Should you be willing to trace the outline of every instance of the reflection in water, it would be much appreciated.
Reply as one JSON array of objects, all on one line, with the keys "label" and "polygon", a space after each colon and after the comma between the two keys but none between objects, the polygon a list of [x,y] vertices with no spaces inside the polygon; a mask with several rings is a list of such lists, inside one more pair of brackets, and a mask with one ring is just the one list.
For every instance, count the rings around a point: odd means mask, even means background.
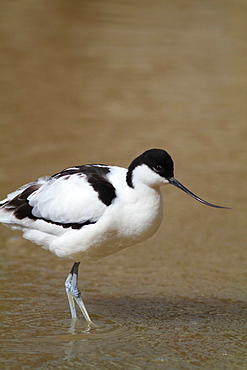
[{"label": "reflection in water", "polygon": [[156,235],[147,242],[98,262],[81,266],[80,281],[93,320],[98,326],[88,331],[82,319],[71,329],[63,284],[71,262],[61,260],[21,239],[2,226],[0,232],[1,264],[1,368],[107,368],[246,369],[246,269],[244,255],[246,240],[245,210],[246,192],[246,117],[243,109],[246,71],[243,33],[246,28],[245,8],[240,0],[233,3],[187,2],[177,0],[172,2],[144,1],[121,2],[96,0],[79,2],[6,2],[1,5],[1,75],[2,107],[0,115],[0,199],[9,191],[44,174],[52,174],[63,168],[82,163],[107,163],[126,166],[136,155],[151,147],[160,147],[172,153],[178,170],[177,177],[190,188],[206,199],[223,204],[226,199],[232,210],[227,213],[202,207],[173,189],[164,189],[165,207],[165,221]]},{"label": "reflection in water", "polygon": [[[196,367],[206,363],[208,367],[213,366],[216,360],[226,365],[228,360],[232,361],[234,354],[238,354],[238,361],[244,361],[244,356],[245,338],[246,306],[243,302],[229,302],[225,300],[199,298],[194,300],[186,299],[170,298],[169,300],[153,298],[149,295],[148,299],[127,297],[117,298],[108,298],[105,302],[109,307],[108,315],[114,312],[116,322],[111,321],[107,318],[92,317],[99,326],[89,332],[85,328],[84,320],[78,321],[74,334],[58,334],[54,332],[64,332],[69,321],[55,315],[50,327],[41,322],[33,322],[35,315],[29,317],[24,323],[31,326],[25,336],[20,333],[18,342],[14,339],[8,341],[6,352],[13,351],[25,355],[28,362],[36,354],[36,359],[42,354],[43,367],[52,360],[54,364],[66,361],[71,364],[91,364],[91,366],[108,366],[109,361],[113,361],[115,365],[121,366],[122,362],[129,366],[145,364],[149,367],[166,360],[173,367],[179,361],[183,364],[192,362]],[[120,311],[124,303],[125,311]],[[39,335],[34,335],[37,329]],[[100,303],[101,298],[95,304]],[[30,337],[31,331],[34,336]],[[12,331],[17,332],[13,327]],[[13,352],[9,352],[12,357]]]}]

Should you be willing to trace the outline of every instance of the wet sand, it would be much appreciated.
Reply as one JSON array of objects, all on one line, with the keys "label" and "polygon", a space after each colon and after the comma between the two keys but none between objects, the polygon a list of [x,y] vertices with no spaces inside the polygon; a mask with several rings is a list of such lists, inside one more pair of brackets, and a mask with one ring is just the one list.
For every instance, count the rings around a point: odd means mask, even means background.
[{"label": "wet sand", "polygon": [[133,158],[148,148],[159,147],[166,149],[175,160],[175,177],[195,193],[210,202],[232,207],[231,211],[213,209],[202,205],[173,187],[163,187],[165,210],[164,220],[158,232],[149,240],[97,262],[81,264],[79,284],[88,310],[98,327],[87,331],[83,317],[71,331],[70,314],[63,283],[71,267],[71,261],[62,260],[21,238],[18,234],[0,225],[1,304],[0,367],[6,369],[75,369],[246,369],[247,294],[246,255],[246,162],[247,156],[246,133],[246,4],[242,1],[205,2],[117,1],[56,1],[33,2],[24,0],[20,2],[3,2],[0,7],[1,66],[0,159],[0,198],[21,185],[44,175],[51,175],[69,166],[87,163],[103,163],[127,166]]}]

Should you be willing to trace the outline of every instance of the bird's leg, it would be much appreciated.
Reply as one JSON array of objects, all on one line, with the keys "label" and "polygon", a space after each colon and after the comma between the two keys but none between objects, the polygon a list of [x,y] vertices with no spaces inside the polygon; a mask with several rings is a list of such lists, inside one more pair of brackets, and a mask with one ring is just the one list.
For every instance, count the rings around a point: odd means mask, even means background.
[{"label": "bird's leg", "polygon": [[72,286],[73,274],[74,264],[65,282],[65,286],[68,299],[71,313],[72,319],[72,320],[76,320],[77,317],[76,312],[74,301],[73,290]]},{"label": "bird's leg", "polygon": [[92,324],[92,322],[87,311],[85,306],[82,300],[80,291],[79,291],[77,286],[78,276],[78,269],[80,262],[75,262],[65,282],[66,291],[68,298],[70,308],[71,312],[72,320],[74,320],[77,318],[75,306],[74,301],[77,303],[86,320],[88,324]]}]

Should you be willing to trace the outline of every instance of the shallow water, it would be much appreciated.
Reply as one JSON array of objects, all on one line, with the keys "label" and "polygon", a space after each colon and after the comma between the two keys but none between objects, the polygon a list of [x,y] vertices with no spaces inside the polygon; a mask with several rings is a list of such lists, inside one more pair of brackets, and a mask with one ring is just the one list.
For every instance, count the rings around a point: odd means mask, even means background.
[{"label": "shallow water", "polygon": [[53,174],[68,166],[86,163],[106,163],[127,166],[134,157],[150,147],[160,147],[169,151],[176,163],[176,178],[197,194],[210,202],[232,207],[231,211],[213,209],[202,205],[171,186],[162,190],[165,200],[165,218],[159,231],[150,240],[94,263],[81,264],[79,285],[91,317],[97,326],[89,330],[82,317],[73,328],[63,284],[72,262],[62,260],[22,239],[20,235],[0,226],[1,300],[0,367],[6,369],[69,369],[73,368],[94,369],[247,369],[246,331],[247,327],[246,220],[246,117],[246,7],[243,1],[228,2],[158,1],[89,1],[31,2],[26,0],[21,2],[4,2],[0,5],[2,54],[1,58],[0,167],[0,197],[27,182],[46,174]]}]

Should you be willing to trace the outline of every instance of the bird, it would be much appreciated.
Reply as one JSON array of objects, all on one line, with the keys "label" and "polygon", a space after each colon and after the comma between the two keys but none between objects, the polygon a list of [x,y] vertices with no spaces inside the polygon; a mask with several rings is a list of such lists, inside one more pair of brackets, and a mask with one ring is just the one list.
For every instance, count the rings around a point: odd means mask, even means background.
[{"label": "bird", "polygon": [[76,303],[88,324],[93,324],[81,296],[81,292],[78,288],[78,275],[80,261],[97,260],[150,238],[158,229],[161,223],[163,215],[163,201],[160,186],[168,184],[173,185],[202,203],[212,207],[228,209],[228,207],[219,206],[208,202],[200,198],[174,178],[174,164],[172,158],[165,150],[155,148],[147,150],[133,160],[127,168],[102,164],[86,164],[67,168],[52,176],[42,177],[35,181],[26,184],[8,195],[0,204],[0,222],[14,230],[22,230],[23,237],[52,252],[58,257],[67,258],[73,260],[73,265],[65,282],[65,287],[68,299],[72,320],[77,320]]}]

